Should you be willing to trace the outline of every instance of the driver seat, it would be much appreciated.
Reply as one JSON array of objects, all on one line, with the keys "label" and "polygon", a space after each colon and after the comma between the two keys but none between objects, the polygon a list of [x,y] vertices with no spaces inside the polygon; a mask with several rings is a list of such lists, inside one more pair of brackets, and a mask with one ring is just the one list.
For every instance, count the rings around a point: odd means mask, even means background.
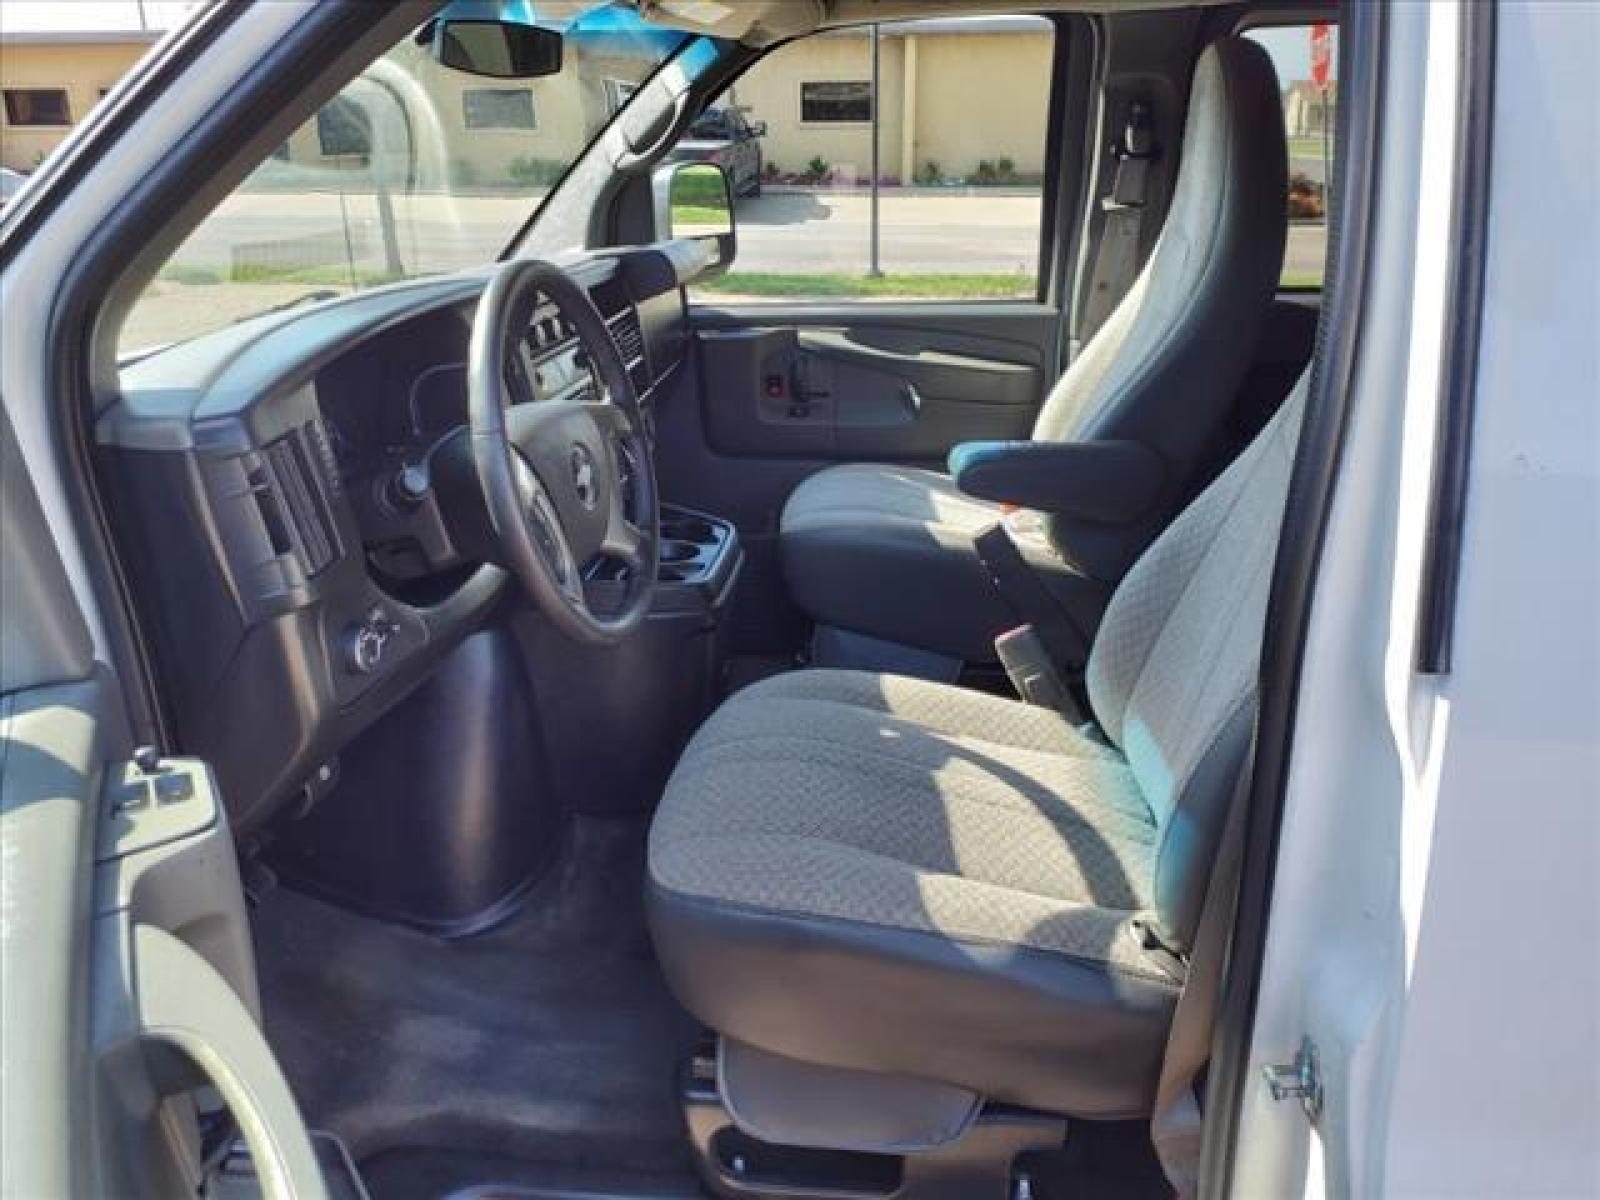
[{"label": "driver seat", "polygon": [[[889,1079],[939,1095],[1003,1101],[1063,1116],[1102,1119],[1141,1117],[1151,1112],[1164,1045],[1233,786],[1245,762],[1255,717],[1259,652],[1278,537],[1308,384],[1305,377],[1253,444],[1149,547],[1115,592],[1089,658],[1088,687],[1097,726],[1078,727],[1051,710],[920,679],[821,669],[783,675],[734,694],[694,737],[670,780],[650,832],[647,888],[652,932],[666,978],[681,1002],[722,1036],[725,1077],[772,1075],[771,1064],[790,1063],[808,1084],[767,1090],[761,1136],[789,1144],[859,1148],[859,1111],[832,1128],[814,1111],[789,1125],[780,1114],[826,1067],[853,1088]],[[759,1056],[762,1071],[729,1070],[728,1048]]]}]

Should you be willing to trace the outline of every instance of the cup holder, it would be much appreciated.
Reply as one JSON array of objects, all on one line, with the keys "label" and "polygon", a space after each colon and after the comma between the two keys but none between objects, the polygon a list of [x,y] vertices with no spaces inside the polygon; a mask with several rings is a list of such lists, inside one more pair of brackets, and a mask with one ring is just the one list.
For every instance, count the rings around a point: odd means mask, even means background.
[{"label": "cup holder", "polygon": [[716,528],[707,520],[691,517],[673,517],[661,522],[661,534],[664,539],[692,543],[699,545],[715,545],[719,539]]},{"label": "cup holder", "polygon": [[724,556],[724,551],[732,530],[722,523],[681,510],[664,513],[660,523],[660,563],[657,577],[659,582],[670,584],[703,584],[715,575]]}]

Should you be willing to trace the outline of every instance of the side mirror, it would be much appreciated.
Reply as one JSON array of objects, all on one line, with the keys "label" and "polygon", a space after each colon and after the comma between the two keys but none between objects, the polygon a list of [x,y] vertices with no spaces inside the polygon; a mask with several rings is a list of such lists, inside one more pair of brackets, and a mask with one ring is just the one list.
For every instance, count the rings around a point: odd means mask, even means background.
[{"label": "side mirror", "polygon": [[768,131],[767,123],[763,121],[752,122],[748,127],[751,138],[761,138],[766,136]]},{"label": "side mirror", "polygon": [[737,252],[731,183],[721,166],[707,163],[680,163],[662,167],[653,176],[657,236],[667,240],[685,238],[714,240],[717,246],[718,256],[714,273],[725,271]]},{"label": "side mirror", "polygon": [[534,79],[558,74],[562,68],[563,39],[559,33],[533,25],[488,18],[452,18],[448,12],[460,5],[453,5],[419,34],[418,40],[430,45],[433,57],[442,65],[471,75],[500,79]]}]

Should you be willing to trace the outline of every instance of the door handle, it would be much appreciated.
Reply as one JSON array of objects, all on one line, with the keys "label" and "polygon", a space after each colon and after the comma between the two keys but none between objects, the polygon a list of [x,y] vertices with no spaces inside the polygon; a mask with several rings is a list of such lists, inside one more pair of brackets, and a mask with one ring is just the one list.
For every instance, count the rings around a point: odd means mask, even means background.
[{"label": "door handle", "polygon": [[227,1103],[250,1150],[253,1166],[267,1200],[328,1200],[327,1187],[301,1115],[276,1060],[257,1024],[231,987],[212,966],[180,940],[156,926],[139,923],[132,933],[140,1038],[150,1044],[166,1045],[183,1056],[210,1081]]}]

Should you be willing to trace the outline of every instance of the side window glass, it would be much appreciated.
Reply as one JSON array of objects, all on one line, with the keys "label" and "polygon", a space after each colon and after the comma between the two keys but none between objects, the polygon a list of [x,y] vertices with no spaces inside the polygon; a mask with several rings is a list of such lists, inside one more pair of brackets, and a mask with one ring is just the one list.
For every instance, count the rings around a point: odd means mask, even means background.
[{"label": "side window glass", "polygon": [[[696,289],[694,298],[714,303],[846,299],[935,300],[1030,299],[1036,296],[1054,38],[1053,23],[1032,15],[883,22],[830,32],[794,41],[765,56],[716,99],[668,160],[715,162],[730,176],[737,199],[738,256],[727,274]],[[722,142],[711,136],[713,120],[723,123]]]},{"label": "side window glass", "polygon": [[1272,58],[1280,82],[1289,155],[1289,185],[1286,200],[1289,228],[1280,286],[1286,289],[1319,289],[1323,286],[1327,237],[1327,186],[1330,179],[1338,101],[1337,55],[1337,27],[1329,23],[1256,27],[1244,35],[1263,46]]}]

